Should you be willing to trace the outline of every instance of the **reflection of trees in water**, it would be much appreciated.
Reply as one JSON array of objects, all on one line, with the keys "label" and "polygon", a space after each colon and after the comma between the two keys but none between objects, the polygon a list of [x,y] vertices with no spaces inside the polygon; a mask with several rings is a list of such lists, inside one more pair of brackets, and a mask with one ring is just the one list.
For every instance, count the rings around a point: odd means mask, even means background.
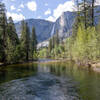
[{"label": "reflection of trees in water", "polygon": [[7,71],[6,70],[2,68],[1,70],[0,68],[0,82],[1,84],[3,80],[5,82],[6,81],[6,77]]},{"label": "reflection of trees in water", "polygon": [[69,74],[73,75],[74,69],[74,64],[72,63],[65,63],[61,62],[63,63],[55,63],[47,65],[50,69],[51,73],[56,74],[58,76],[64,76]]},{"label": "reflection of trees in water", "polygon": [[62,64],[58,63],[53,64],[49,65],[51,72],[52,73],[57,75],[58,76],[64,76],[62,75],[66,74],[66,66]]},{"label": "reflection of trees in water", "polygon": [[41,72],[45,73],[49,73],[50,72],[50,68],[46,65],[44,65],[38,64],[38,73]]},{"label": "reflection of trees in water", "polygon": [[38,69],[37,68],[37,64],[19,64],[15,65],[11,65],[3,68],[2,71],[0,68],[0,82],[3,82],[1,83],[13,80],[22,78],[32,76],[36,74]]}]

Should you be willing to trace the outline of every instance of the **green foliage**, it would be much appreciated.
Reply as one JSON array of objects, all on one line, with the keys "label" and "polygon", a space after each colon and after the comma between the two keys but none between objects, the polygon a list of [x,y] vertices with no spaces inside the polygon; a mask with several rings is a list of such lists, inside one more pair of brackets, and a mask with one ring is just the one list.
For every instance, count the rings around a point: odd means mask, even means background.
[{"label": "green foliage", "polygon": [[52,39],[50,39],[49,42],[48,51],[51,52],[52,50]]},{"label": "green foliage", "polygon": [[99,42],[100,44],[100,38],[99,40],[100,34],[100,32],[99,34],[95,27],[88,27],[86,30],[83,23],[80,23],[78,27],[78,31],[77,32],[76,37],[73,42],[73,37],[68,38],[66,44],[67,44],[66,48],[67,46],[67,50],[66,53],[67,51],[67,56],[71,58],[71,59],[80,60],[88,60],[86,61],[91,60],[98,60],[96,59],[100,58],[100,46]]},{"label": "green foliage", "polygon": [[86,49],[87,37],[88,34],[86,32],[83,24],[81,24],[78,29],[76,40],[77,41],[73,41],[75,42],[74,47],[74,51],[76,51],[75,54],[72,55],[75,56],[77,59],[80,55],[80,59],[85,58]]},{"label": "green foliage", "polygon": [[38,58],[35,56],[37,55],[36,50],[37,52],[37,42],[35,29],[33,26],[32,30],[32,34],[31,39],[30,43],[31,41],[30,45],[30,49],[32,57],[32,59]]},{"label": "green foliage", "polygon": [[48,49],[46,48],[44,48],[40,50],[39,50],[38,54],[39,52],[38,57],[41,58],[47,58],[48,56]]},{"label": "green foliage", "polygon": [[[48,53],[50,57],[55,58],[65,58],[65,57],[70,59],[83,61],[87,62],[88,61],[94,61],[100,59],[100,24],[95,27],[93,26],[89,26],[86,28],[83,21],[79,21],[81,22],[77,22],[77,24],[78,25],[74,27],[73,25],[73,31],[71,36],[66,39],[66,42],[60,43],[58,44],[60,45],[57,45],[55,39],[56,41],[56,35],[52,38],[50,40],[48,49]],[[74,24],[75,26],[76,24],[76,23]],[[47,50],[43,51],[46,52],[46,51]]]},{"label": "green foliage", "polygon": [[56,58],[59,53],[59,41],[60,43],[59,38],[58,31],[56,31],[56,33],[52,38],[51,37],[49,41],[48,52],[49,57],[53,57],[54,55]]},{"label": "green foliage", "polygon": [[17,35],[14,23],[11,17],[7,20],[5,6],[4,4],[0,2],[0,62],[7,63],[15,63],[24,61],[28,61],[30,59],[28,58],[33,59],[29,56],[32,55],[36,58],[37,57],[36,48],[37,43],[36,39],[35,30],[33,27],[32,31],[32,35],[31,37],[33,38],[30,38],[30,33],[29,28],[27,24],[23,19],[22,23],[21,32],[21,36],[20,41]]},{"label": "green foliage", "polygon": [[6,55],[6,59],[7,63],[15,63],[15,61],[16,57],[14,53],[16,49],[17,44],[18,46],[19,41],[18,37],[16,33],[15,26],[11,17],[8,19],[9,23],[8,21],[8,26],[6,27],[7,31],[6,45],[5,53]]},{"label": "green foliage", "polygon": [[20,38],[21,42],[22,51],[24,55],[22,58],[27,61],[29,60],[29,56],[30,44],[30,32],[27,24],[23,19],[22,23],[21,36],[21,40]]},{"label": "green foliage", "polygon": [[7,21],[6,13],[5,6],[4,4],[0,2],[0,48],[1,46],[0,51],[0,61],[4,61],[5,63],[6,58],[5,51],[6,47],[5,49],[6,45],[7,33],[6,31]]},{"label": "green foliage", "polygon": [[1,39],[1,35],[0,38],[0,61],[2,62],[3,61],[4,51],[3,44],[3,40]]},{"label": "green foliage", "polygon": [[[27,61],[30,59],[34,59],[38,57],[42,57],[63,58],[67,57],[68,58],[76,60],[95,60],[100,59],[100,24],[95,27],[93,26],[94,24],[94,2],[91,2],[81,1],[81,9],[78,13],[73,26],[72,35],[66,39],[66,43],[65,41],[63,42],[59,40],[59,35],[57,30],[56,33],[49,41],[49,45],[48,48],[44,48],[37,52],[37,42],[35,29],[33,26],[32,30],[32,34],[30,34],[29,28],[27,23],[23,20],[21,24],[21,36],[20,41],[16,33],[16,31],[14,23],[11,17],[7,20],[5,7],[3,3],[0,2],[0,62],[14,63],[22,61]],[[88,12],[92,11],[91,12],[91,13]],[[95,0],[91,0],[93,1]]]}]

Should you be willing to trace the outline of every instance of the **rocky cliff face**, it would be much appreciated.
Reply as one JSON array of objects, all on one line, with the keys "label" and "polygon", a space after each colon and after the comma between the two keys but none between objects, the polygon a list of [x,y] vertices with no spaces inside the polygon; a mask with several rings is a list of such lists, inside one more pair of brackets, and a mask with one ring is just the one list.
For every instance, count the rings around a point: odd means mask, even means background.
[{"label": "rocky cliff face", "polygon": [[74,12],[64,12],[57,20],[55,23],[55,28],[54,32],[56,33],[57,30],[59,34],[59,37],[62,39],[68,37],[72,32],[72,27],[74,23],[76,15],[76,13]]},{"label": "rocky cliff face", "polygon": [[[47,21],[39,19],[29,19],[24,21],[27,22],[31,32],[33,25],[35,27],[36,33],[37,38],[38,42],[42,42],[42,41],[46,40],[51,37],[51,31],[53,27],[54,23],[52,22]],[[21,30],[21,22],[19,22],[15,24],[18,35],[20,36]]]},{"label": "rocky cliff face", "polygon": [[[29,19],[25,21],[27,22],[30,29],[31,31],[33,26],[34,26],[36,30],[37,39],[39,43],[49,39],[51,37],[55,34],[56,34],[56,30],[57,31],[59,32],[59,36],[61,40],[71,35],[72,31],[72,28],[75,21],[76,16],[76,12],[65,12],[55,21],[57,22],[52,23],[54,22],[45,21],[47,20],[35,19]],[[95,24],[98,24],[100,17],[99,19],[100,13],[99,14],[100,10],[100,6],[99,6],[95,8],[95,17],[96,15],[95,20]],[[20,35],[21,27],[20,29],[21,25],[20,23],[22,22],[19,22],[15,24],[16,26],[17,33]]]},{"label": "rocky cliff face", "polygon": [[[76,14],[77,13],[71,12],[65,12],[61,15],[62,16],[58,18],[55,23],[44,20],[38,19],[32,19],[24,20],[27,22],[31,32],[33,26],[34,26],[36,30],[36,34],[38,41],[38,42],[42,42],[49,39],[51,37],[55,34],[56,34],[56,30],[57,31],[59,32],[59,36],[60,38],[64,38],[70,35],[71,34],[72,26],[74,22]],[[21,22],[19,22],[15,24],[18,35],[20,36],[21,28]]]},{"label": "rocky cliff face", "polygon": [[[59,36],[61,40],[65,38],[70,36],[72,33],[72,28],[75,21],[75,20],[77,13],[75,12],[65,12],[56,20],[55,25],[54,34],[55,32],[55,35],[57,30],[59,32]],[[100,6],[96,6],[98,7],[95,7],[94,14],[95,12],[95,25],[99,24],[97,23],[100,22]]]}]

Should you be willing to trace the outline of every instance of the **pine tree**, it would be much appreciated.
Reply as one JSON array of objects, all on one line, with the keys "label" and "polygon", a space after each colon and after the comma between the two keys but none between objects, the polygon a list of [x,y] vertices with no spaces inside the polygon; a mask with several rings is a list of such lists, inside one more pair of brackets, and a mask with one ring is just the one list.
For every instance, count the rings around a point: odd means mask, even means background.
[{"label": "pine tree", "polygon": [[92,12],[91,10],[92,14],[91,12],[92,22],[92,26],[94,26],[94,9],[95,5],[94,7],[95,1],[96,0],[92,0]]},{"label": "pine tree", "polygon": [[7,21],[6,14],[5,5],[4,4],[0,2],[0,42],[1,40],[0,44],[1,46],[0,47],[0,51],[3,53],[0,53],[1,58],[0,56],[1,60],[1,61],[5,62],[6,58],[5,50],[6,48],[6,44],[7,32],[6,33]]},{"label": "pine tree", "polygon": [[34,55],[35,55],[37,47],[37,41],[35,29],[36,28],[32,27],[32,31],[31,42],[31,54],[32,52],[31,56],[32,54],[32,60]]},{"label": "pine tree", "polygon": [[27,23],[23,20],[21,24],[22,24],[21,31],[21,45],[24,56],[23,59],[27,61],[29,60],[29,56],[30,44],[30,33]]},{"label": "pine tree", "polygon": [[1,29],[0,31],[0,62],[4,61],[3,60],[4,54],[5,54],[3,46],[3,39],[1,37]]},{"label": "pine tree", "polygon": [[48,50],[50,54],[52,50],[52,38],[51,40],[50,38],[49,43]]},{"label": "pine tree", "polygon": [[14,23],[12,19],[12,17],[9,17],[8,21],[8,25],[7,29],[9,30],[7,30],[8,34],[8,38],[9,36],[13,42],[13,44],[15,47],[18,43],[19,45],[19,42],[18,35],[17,35]]},{"label": "pine tree", "polygon": [[59,37],[58,30],[56,31],[55,40],[55,46],[58,46],[59,44]]},{"label": "pine tree", "polygon": [[12,63],[13,63],[17,60],[16,59],[15,53],[16,47],[19,43],[19,40],[17,35],[16,32],[15,26],[13,21],[11,17],[8,19],[7,33],[7,40],[6,53],[7,57],[6,58],[7,62]]},{"label": "pine tree", "polygon": [[87,27],[87,11],[86,4],[86,0],[83,0],[84,10],[83,9],[84,15],[84,23],[86,29]]}]

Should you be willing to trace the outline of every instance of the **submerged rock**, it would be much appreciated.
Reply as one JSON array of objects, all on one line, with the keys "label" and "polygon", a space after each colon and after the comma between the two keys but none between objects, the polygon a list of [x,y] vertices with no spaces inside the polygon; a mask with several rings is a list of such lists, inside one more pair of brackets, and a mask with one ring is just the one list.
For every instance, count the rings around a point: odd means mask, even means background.
[{"label": "submerged rock", "polygon": [[76,87],[75,86],[76,84],[69,78],[57,77],[48,73],[41,73],[33,77],[29,77],[22,79],[15,80],[1,85],[0,88],[0,100],[79,100],[79,98]]}]

